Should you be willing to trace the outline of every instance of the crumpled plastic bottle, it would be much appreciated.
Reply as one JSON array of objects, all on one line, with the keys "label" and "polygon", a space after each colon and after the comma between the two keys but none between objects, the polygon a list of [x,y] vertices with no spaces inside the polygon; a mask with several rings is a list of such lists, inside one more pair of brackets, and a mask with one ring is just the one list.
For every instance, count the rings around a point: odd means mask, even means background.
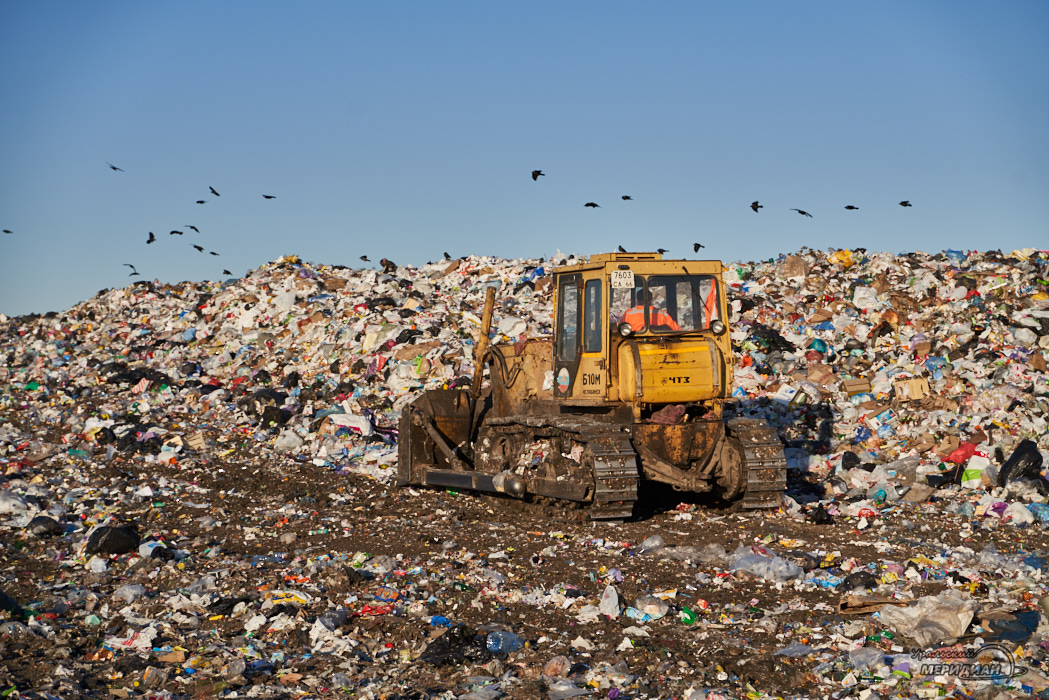
[{"label": "crumpled plastic bottle", "polygon": [[496,654],[505,653],[510,653],[521,649],[524,645],[524,640],[519,636],[512,632],[498,630],[488,633],[485,641],[486,647],[489,651]]},{"label": "crumpled plastic bottle", "polygon": [[657,534],[647,537],[635,550],[638,555],[654,553],[665,547],[665,543],[663,537]]}]

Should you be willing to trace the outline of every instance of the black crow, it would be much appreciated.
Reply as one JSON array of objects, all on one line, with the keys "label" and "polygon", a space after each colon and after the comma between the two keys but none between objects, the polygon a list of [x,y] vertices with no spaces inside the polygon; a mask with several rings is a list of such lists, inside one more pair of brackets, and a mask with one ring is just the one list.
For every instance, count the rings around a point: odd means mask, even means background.
[{"label": "black crow", "polygon": [[537,181],[538,177],[541,176],[545,176],[545,172],[544,174],[541,170],[533,170],[531,174],[533,181]]},{"label": "black crow", "polygon": [[203,247],[195,244],[194,243],[193,248],[194,248],[200,252],[204,252],[204,251]]},{"label": "black crow", "polygon": [[702,244],[698,243],[694,243],[693,246],[695,254],[696,253],[698,253],[700,249],[706,247]]},{"label": "black crow", "polygon": [[209,189],[212,194],[216,196],[221,196],[214,188],[209,186]]},{"label": "black crow", "polygon": [[124,172],[124,170],[112,164],[107,162],[107,165],[114,171]]},{"label": "black crow", "polygon": [[632,197],[628,195],[624,195],[620,197],[622,198],[621,199],[625,201],[632,201]]},{"label": "black crow", "polygon": [[792,208],[791,210],[798,212],[801,215],[806,216],[810,218],[812,218],[811,214],[805,211],[798,209]]},{"label": "black crow", "polygon": [[858,210],[858,207],[851,205],[846,205],[844,208],[847,210]]},{"label": "black crow", "polygon": [[759,205],[759,201],[755,201],[751,203],[750,208],[756,213],[757,213],[759,209],[763,208],[763,205]]},{"label": "black crow", "polygon": [[584,205],[586,207],[595,208],[599,208],[598,204],[591,202],[589,202]]},{"label": "black crow", "polygon": [[147,244],[151,244],[155,242],[156,238],[153,232],[149,232],[149,237],[147,241]]},{"label": "black crow", "polygon": [[905,207],[910,207],[912,206],[909,200],[905,200],[900,202],[899,201],[899,205]]},{"label": "black crow", "polygon": [[276,196],[263,194],[262,196],[266,199],[274,199],[275,197]]}]

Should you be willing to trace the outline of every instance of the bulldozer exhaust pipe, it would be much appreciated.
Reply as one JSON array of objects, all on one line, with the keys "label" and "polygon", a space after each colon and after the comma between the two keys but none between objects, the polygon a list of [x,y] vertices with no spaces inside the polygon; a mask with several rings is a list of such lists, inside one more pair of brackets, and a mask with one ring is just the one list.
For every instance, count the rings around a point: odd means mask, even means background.
[{"label": "bulldozer exhaust pipe", "polygon": [[480,331],[474,354],[474,375],[470,393],[475,399],[480,396],[483,377],[483,361],[489,345],[489,335],[491,328],[495,297],[495,287],[488,287],[484,304]]}]

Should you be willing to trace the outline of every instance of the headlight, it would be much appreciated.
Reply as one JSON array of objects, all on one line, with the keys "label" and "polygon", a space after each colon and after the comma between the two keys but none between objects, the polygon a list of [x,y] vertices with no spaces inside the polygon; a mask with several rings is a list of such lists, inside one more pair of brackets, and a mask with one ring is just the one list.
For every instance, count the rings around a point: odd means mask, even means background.
[{"label": "headlight", "polygon": [[719,320],[716,320],[711,323],[710,329],[717,335],[721,335],[725,332],[726,328],[723,322]]},{"label": "headlight", "polygon": [[622,322],[618,324],[617,329],[619,333],[622,337],[628,337],[633,334],[633,330],[631,324],[627,322]]}]

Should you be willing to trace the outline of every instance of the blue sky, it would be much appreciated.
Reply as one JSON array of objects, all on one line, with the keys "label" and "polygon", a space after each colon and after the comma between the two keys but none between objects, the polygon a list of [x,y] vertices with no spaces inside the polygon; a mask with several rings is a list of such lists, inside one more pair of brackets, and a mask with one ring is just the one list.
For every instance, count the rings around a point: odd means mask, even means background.
[{"label": "blue sky", "polygon": [[[0,312],[10,315],[64,309],[104,289],[143,279],[170,281],[218,279],[293,253],[312,262],[360,266],[359,255],[419,265],[447,253],[518,257],[668,248],[671,256],[693,257],[691,243],[703,242],[705,257],[747,261],[810,248],[844,247],[891,251],[1049,247],[1049,3],[1040,0],[1004,2],[385,2],[39,2],[6,0],[0,6],[0,227],[14,232],[0,237]],[[143,277],[127,277],[132,263]]]}]

